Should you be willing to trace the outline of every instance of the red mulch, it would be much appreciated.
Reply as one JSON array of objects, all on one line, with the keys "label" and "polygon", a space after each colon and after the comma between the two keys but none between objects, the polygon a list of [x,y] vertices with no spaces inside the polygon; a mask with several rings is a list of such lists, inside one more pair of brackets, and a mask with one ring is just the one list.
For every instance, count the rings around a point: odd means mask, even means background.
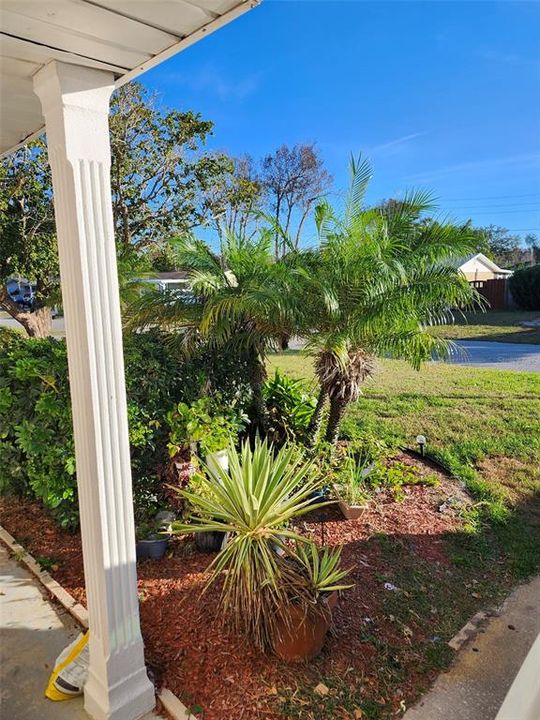
[{"label": "red mulch", "polygon": [[[180,696],[186,704],[204,707],[204,720],[281,720],[279,697],[290,694],[298,687],[313,688],[321,678],[336,676],[356,687],[359,682],[370,697],[376,698],[384,693],[374,645],[364,639],[365,633],[380,611],[380,598],[385,592],[381,576],[393,575],[391,564],[372,537],[378,533],[394,536],[416,557],[434,564],[446,565],[443,535],[460,527],[457,515],[437,511],[443,497],[463,493],[452,480],[439,473],[441,485],[437,487],[414,486],[406,489],[404,500],[396,503],[388,493],[380,493],[359,521],[343,521],[337,509],[327,509],[325,523],[308,518],[298,526],[320,543],[323,533],[325,545],[343,544],[343,564],[352,568],[353,588],[342,595],[334,612],[333,628],[321,656],[308,666],[287,666],[274,657],[260,653],[247,642],[221,626],[218,621],[218,593],[215,589],[200,597],[200,591],[205,579],[205,569],[212,557],[194,552],[192,543],[184,537],[171,543],[171,556],[159,562],[147,561],[138,564],[141,619],[147,659],[158,680]],[[60,531],[37,503],[4,497],[0,503],[2,525],[33,555],[51,557],[58,562],[51,574],[79,601],[85,604],[85,595],[80,536]],[[412,697],[419,684],[425,687],[431,679],[412,664],[407,668],[399,696],[382,699],[398,710],[400,699]],[[397,625],[382,622],[378,629],[388,643],[403,643],[403,632]],[[417,639],[426,637],[427,631],[420,618],[410,625]],[[419,464],[403,455],[399,460]]]}]

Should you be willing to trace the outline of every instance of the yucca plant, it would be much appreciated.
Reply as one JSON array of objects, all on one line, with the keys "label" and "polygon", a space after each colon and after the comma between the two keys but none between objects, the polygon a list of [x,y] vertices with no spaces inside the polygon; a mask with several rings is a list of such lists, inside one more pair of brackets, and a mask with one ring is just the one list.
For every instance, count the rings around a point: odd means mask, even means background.
[{"label": "yucca plant", "polygon": [[[319,484],[311,463],[304,460],[301,452],[295,446],[284,446],[276,452],[269,442],[256,439],[253,450],[247,440],[238,452],[233,446],[229,446],[229,473],[216,466],[204,466],[197,494],[184,490],[177,490],[192,510],[187,523],[175,525],[174,529],[180,533],[205,532],[228,532],[228,541],[209,566],[211,573],[205,590],[224,574],[221,602],[223,614],[237,631],[246,632],[260,648],[268,647],[272,640],[272,630],[279,612],[294,598],[300,602],[307,602],[311,587],[320,587],[321,583],[313,585],[313,577],[321,577],[321,568],[318,564],[309,582],[294,563],[304,566],[307,556],[297,554],[309,540],[288,527],[288,523],[315,507],[310,497]],[[322,564],[324,569],[330,568],[327,578],[340,580],[341,576],[336,568],[337,563],[324,554]],[[276,546],[284,551],[283,555],[276,553]]]},{"label": "yucca plant", "polygon": [[303,543],[296,546],[293,561],[299,564],[300,570],[301,584],[307,588],[310,600],[314,604],[323,596],[350,588],[352,585],[342,583],[351,570],[341,567],[341,548],[326,548],[320,549],[313,543]]}]

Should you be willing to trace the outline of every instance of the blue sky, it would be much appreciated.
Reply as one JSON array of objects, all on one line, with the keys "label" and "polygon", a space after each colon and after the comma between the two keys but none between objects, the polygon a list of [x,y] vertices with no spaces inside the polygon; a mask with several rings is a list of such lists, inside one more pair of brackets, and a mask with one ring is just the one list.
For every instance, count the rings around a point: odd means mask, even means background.
[{"label": "blue sky", "polygon": [[362,151],[370,157],[375,170],[368,201],[396,196],[409,187],[430,188],[438,198],[441,210],[457,219],[472,218],[476,225],[499,224],[524,236],[528,231],[540,234],[540,2],[407,2],[319,0],[265,0],[259,7],[145,75],[142,80],[150,88],[158,91],[167,105],[198,111],[216,123],[210,147],[236,154],[250,153],[257,158],[285,143],[316,142],[340,192],[346,186],[348,155]]}]

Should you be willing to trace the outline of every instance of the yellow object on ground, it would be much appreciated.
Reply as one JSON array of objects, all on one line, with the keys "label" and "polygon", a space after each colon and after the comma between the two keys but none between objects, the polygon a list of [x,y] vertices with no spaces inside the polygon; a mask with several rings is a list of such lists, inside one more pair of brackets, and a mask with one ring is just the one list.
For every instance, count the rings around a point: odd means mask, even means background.
[{"label": "yellow object on ground", "polygon": [[45,693],[46,697],[54,701],[68,700],[82,693],[88,672],[89,649],[88,645],[89,631],[80,635],[62,651],[56,660],[54,669],[49,680]]}]

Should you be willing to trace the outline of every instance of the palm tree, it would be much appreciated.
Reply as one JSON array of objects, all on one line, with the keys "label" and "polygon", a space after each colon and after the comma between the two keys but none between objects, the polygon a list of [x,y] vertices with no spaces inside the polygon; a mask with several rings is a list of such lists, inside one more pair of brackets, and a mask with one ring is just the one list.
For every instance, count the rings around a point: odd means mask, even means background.
[{"label": "palm tree", "polygon": [[467,254],[475,244],[466,227],[426,219],[426,213],[435,210],[431,197],[423,192],[410,192],[401,200],[370,208],[365,206],[364,197],[371,175],[371,165],[364,159],[351,160],[351,181],[343,212],[338,214],[327,201],[319,204],[314,212],[319,239],[319,249],[304,254],[303,267],[296,273],[302,278],[299,289],[303,305],[310,310],[304,318],[304,333],[307,338],[306,351],[315,356],[315,368],[320,384],[319,400],[311,424],[313,438],[320,428],[325,404],[329,400],[330,410],[324,439],[334,444],[337,440],[340,424],[348,404],[358,398],[364,381],[373,374],[375,355],[405,359],[418,369],[423,362],[432,358],[444,358],[453,352],[455,346],[449,341],[434,336],[430,331],[431,326],[445,322],[452,308],[462,308],[480,301],[476,293],[457,269],[454,260]]},{"label": "palm tree", "polygon": [[132,309],[131,325],[143,326],[155,324],[181,330],[180,337],[200,337],[218,348],[231,350],[248,361],[252,391],[254,427],[264,433],[267,426],[263,387],[266,376],[266,360],[269,350],[277,349],[281,335],[295,330],[295,309],[292,301],[293,259],[276,261],[273,255],[273,233],[262,228],[257,236],[249,239],[232,234],[226,234],[221,241],[221,255],[216,254],[205,241],[190,237],[175,240],[175,250],[178,266],[188,271],[190,293],[146,293]]}]

